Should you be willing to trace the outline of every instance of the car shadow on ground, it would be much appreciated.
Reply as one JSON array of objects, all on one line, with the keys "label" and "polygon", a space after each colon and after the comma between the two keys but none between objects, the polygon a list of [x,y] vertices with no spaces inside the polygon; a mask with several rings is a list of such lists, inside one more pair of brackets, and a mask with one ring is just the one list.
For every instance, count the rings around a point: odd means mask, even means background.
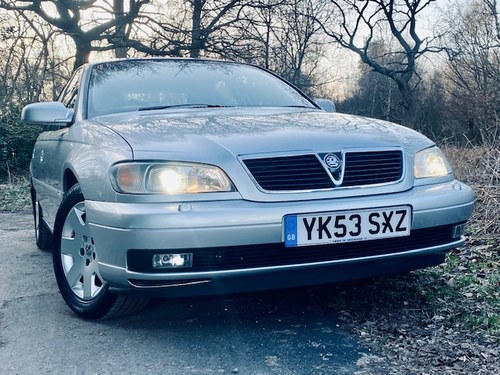
[{"label": "car shadow on ground", "polygon": [[244,373],[264,373],[268,370],[275,370],[279,373],[354,373],[357,361],[369,350],[359,344],[356,336],[339,318],[339,312],[335,303],[335,287],[323,286],[311,288],[302,288],[219,296],[189,298],[159,299],[152,300],[146,309],[133,315],[111,320],[97,322],[103,329],[124,330],[143,337],[155,348],[160,347],[167,341],[174,342],[178,351],[196,352],[198,356],[208,362],[207,366],[213,370],[216,366],[210,356],[215,356],[223,363],[231,363]]}]

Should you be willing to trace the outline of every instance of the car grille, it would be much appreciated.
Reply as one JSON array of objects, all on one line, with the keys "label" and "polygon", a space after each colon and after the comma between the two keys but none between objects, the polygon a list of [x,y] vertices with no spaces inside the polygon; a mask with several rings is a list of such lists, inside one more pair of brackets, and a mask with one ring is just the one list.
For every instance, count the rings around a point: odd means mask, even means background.
[{"label": "car grille", "polygon": [[334,186],[333,182],[321,163],[315,155],[301,155],[297,156],[275,157],[270,158],[248,159],[243,161],[248,169],[262,189],[272,191],[311,190],[333,188]]},{"label": "car grille", "polygon": [[403,167],[402,156],[402,151],[396,151],[372,152],[350,152],[345,154],[345,171],[342,186],[356,186],[395,182],[400,180],[402,176]]},{"label": "car grille", "polygon": [[[170,250],[128,250],[128,267],[131,271],[152,273],[157,272],[202,272],[230,270],[291,265],[309,263],[331,261],[391,254],[447,244],[456,240],[452,236],[454,225],[413,230],[410,236],[376,240],[302,247],[286,248],[283,243],[209,248],[182,249],[182,253],[193,253],[193,267],[188,269],[170,270],[157,270],[152,268],[152,256],[160,251],[164,253]],[[180,250],[171,250],[175,252]]]},{"label": "car grille", "polygon": [[[303,155],[250,159],[246,159],[242,161],[259,186],[263,189],[269,191],[287,191],[328,189],[336,187],[331,177],[316,155]],[[403,171],[403,160],[402,151],[398,150],[391,151],[359,152],[346,152],[344,163],[344,177],[342,182],[339,186],[347,187],[360,186],[396,182],[401,179]]]}]

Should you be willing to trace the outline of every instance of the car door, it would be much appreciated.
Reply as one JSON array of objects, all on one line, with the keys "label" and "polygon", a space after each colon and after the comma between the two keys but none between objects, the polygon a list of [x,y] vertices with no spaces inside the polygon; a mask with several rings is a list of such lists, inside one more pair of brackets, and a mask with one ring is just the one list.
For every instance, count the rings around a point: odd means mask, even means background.
[{"label": "car door", "polygon": [[[47,223],[52,226],[55,220],[56,213],[64,193],[63,178],[64,157],[65,153],[64,149],[68,147],[66,140],[70,127],[67,126],[63,127],[46,127],[44,132],[40,134],[34,149],[31,165],[31,173],[38,200],[43,210],[44,216]],[[81,82],[81,78],[83,69],[78,69],[74,74],[62,92],[58,99],[68,108],[77,110],[76,105]]]}]

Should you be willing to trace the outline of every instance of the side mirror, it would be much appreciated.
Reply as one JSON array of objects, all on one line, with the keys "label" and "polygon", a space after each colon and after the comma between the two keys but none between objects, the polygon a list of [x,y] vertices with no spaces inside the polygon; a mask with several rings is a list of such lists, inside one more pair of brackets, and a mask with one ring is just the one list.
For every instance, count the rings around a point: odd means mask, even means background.
[{"label": "side mirror", "polygon": [[62,126],[67,125],[71,123],[73,119],[74,111],[65,107],[61,102],[42,102],[40,103],[35,103],[25,106],[22,111],[21,120],[26,123],[31,124],[43,125]]},{"label": "side mirror", "polygon": [[319,106],[322,109],[327,112],[336,112],[336,108],[334,102],[328,99],[324,99],[318,98],[319,99],[314,99],[315,104]]}]

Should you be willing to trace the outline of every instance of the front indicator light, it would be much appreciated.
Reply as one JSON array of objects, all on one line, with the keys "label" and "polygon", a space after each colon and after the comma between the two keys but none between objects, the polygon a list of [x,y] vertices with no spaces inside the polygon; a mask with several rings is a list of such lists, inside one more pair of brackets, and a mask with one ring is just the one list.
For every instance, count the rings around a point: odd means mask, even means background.
[{"label": "front indicator light", "polygon": [[193,255],[192,253],[174,253],[170,254],[154,254],[152,259],[153,269],[167,269],[188,268],[192,267]]},{"label": "front indicator light", "polygon": [[116,185],[121,189],[119,190],[126,191],[132,193],[141,193],[143,189],[143,177],[140,168],[136,165],[124,165],[115,169],[114,174],[114,181],[116,181]]}]

